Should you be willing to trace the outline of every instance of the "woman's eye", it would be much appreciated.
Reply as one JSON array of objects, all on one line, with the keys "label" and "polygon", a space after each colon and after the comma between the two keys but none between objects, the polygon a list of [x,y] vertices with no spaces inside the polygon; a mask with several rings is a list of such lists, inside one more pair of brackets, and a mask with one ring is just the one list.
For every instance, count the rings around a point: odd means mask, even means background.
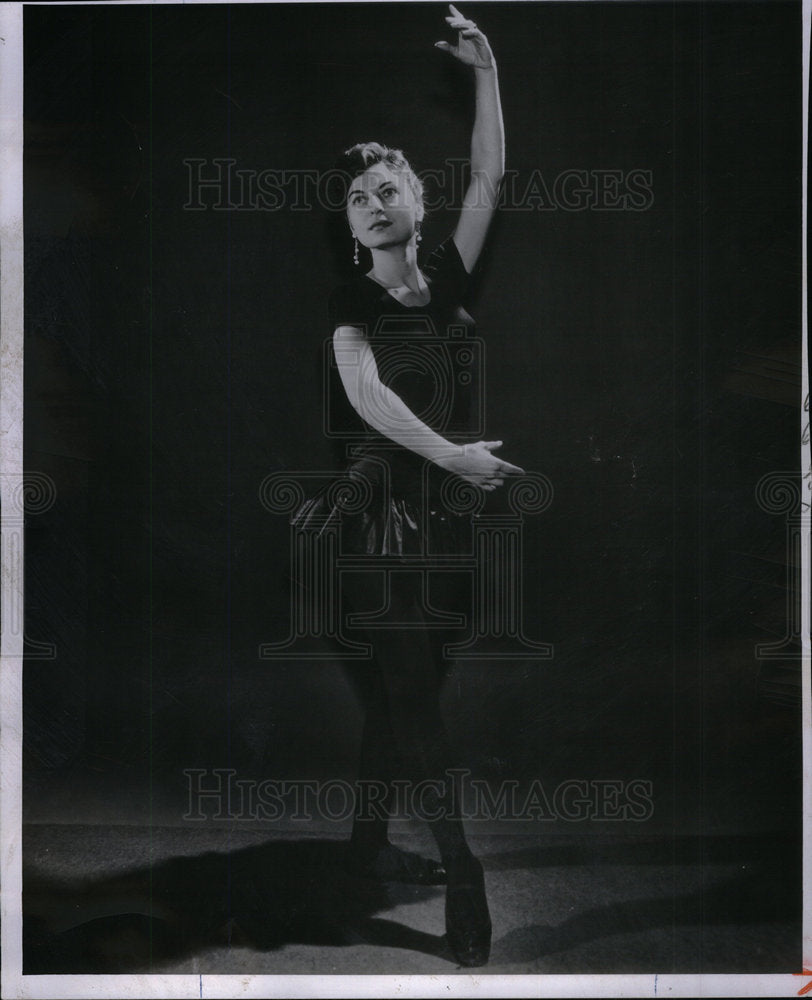
[{"label": "woman's eye", "polygon": [[384,197],[389,198],[393,197],[396,193],[396,188],[388,188],[382,192]]}]

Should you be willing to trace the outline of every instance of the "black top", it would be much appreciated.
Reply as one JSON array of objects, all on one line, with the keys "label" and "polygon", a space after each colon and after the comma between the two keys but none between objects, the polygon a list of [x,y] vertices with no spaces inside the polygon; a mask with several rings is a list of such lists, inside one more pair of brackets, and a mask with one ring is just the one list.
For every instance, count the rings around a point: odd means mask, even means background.
[{"label": "black top", "polygon": [[[418,418],[442,436],[459,444],[482,437],[480,391],[481,346],[474,336],[474,321],[461,305],[471,280],[451,236],[430,253],[421,268],[429,284],[430,302],[421,306],[404,305],[366,274],[333,290],[329,302],[330,333],[343,324],[360,328],[371,345],[381,382],[397,394]],[[354,457],[372,456],[385,459],[391,469],[393,489],[415,487],[426,460],[398,445],[366,423],[349,404],[336,365],[332,338],[329,351],[328,420],[329,434],[351,444]]]}]

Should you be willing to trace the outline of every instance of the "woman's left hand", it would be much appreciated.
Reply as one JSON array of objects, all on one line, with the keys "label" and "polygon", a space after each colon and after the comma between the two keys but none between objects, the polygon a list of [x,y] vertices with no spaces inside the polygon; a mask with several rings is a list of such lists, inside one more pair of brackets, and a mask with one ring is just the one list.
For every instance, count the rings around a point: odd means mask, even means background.
[{"label": "woman's left hand", "polygon": [[449,4],[451,15],[445,18],[450,27],[458,31],[458,40],[456,46],[444,41],[435,42],[435,47],[447,52],[465,64],[478,68],[491,68],[494,64],[493,55],[486,37],[477,27],[474,22],[464,17],[453,4]]}]

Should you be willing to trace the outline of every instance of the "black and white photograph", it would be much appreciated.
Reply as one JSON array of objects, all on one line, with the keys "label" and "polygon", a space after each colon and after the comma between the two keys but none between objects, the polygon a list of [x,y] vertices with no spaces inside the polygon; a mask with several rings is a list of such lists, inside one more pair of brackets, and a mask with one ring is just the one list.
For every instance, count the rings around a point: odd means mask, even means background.
[{"label": "black and white photograph", "polygon": [[812,934],[805,878],[810,869],[809,454],[805,223],[809,0],[565,0],[561,2],[5,3],[0,6],[2,361],[2,935],[4,997],[533,996],[801,996],[812,987]]}]

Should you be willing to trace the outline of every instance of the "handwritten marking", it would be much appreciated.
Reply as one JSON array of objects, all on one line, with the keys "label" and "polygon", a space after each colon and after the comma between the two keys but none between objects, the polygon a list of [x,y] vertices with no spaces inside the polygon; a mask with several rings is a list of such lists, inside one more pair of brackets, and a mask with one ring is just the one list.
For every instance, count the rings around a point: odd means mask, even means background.
[{"label": "handwritten marking", "polygon": [[[806,995],[812,988],[812,980],[811,980],[796,992],[798,996]],[[802,972],[792,974],[795,976],[812,976],[812,970],[804,968]]]}]

